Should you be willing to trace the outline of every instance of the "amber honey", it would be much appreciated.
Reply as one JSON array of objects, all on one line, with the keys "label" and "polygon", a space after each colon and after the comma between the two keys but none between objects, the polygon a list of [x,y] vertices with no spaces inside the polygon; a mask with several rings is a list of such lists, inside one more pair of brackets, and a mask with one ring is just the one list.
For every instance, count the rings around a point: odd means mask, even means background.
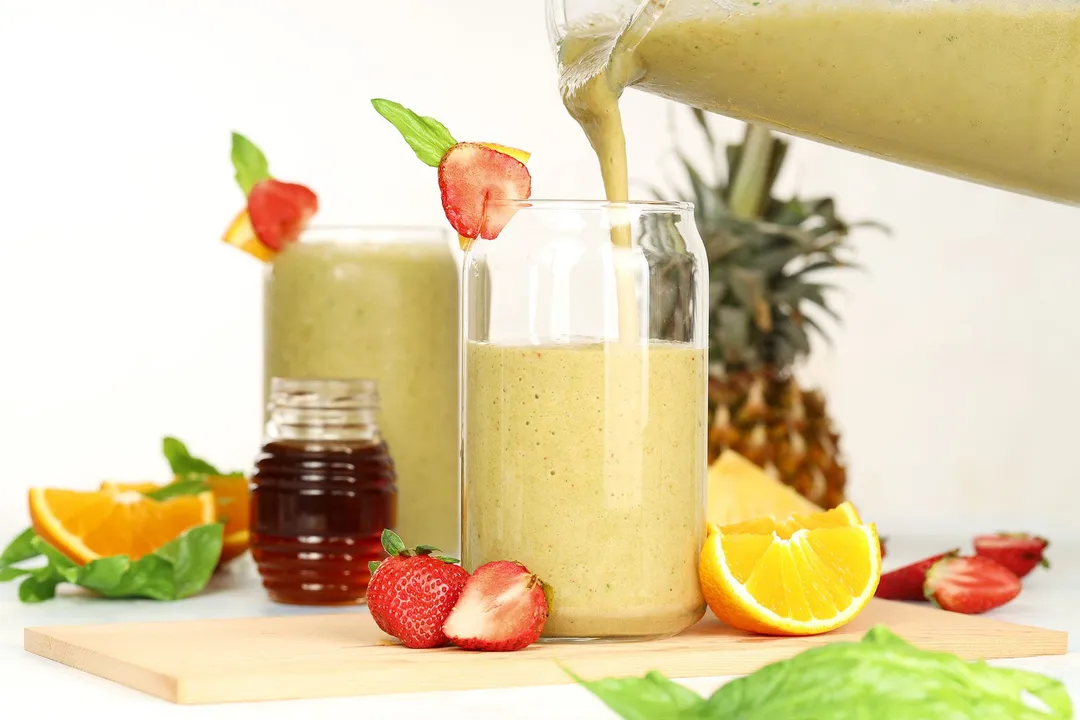
[{"label": "amber honey", "polygon": [[251,550],[264,586],[273,601],[307,605],[337,605],[363,602],[370,577],[367,562],[385,558],[380,539],[383,529],[395,527],[397,497],[393,461],[375,423],[375,386],[369,381],[276,380],[271,395],[271,412],[265,443],[255,463],[251,486]]}]

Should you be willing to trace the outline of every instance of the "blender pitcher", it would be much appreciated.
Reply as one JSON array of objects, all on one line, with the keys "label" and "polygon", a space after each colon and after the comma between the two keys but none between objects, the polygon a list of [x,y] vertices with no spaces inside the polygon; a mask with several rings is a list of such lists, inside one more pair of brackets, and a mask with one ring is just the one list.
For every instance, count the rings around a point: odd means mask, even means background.
[{"label": "blender pitcher", "polygon": [[1080,118],[1080,92],[1075,79],[1080,69],[1080,4],[1066,0],[547,0],[550,29],[564,81],[605,68],[616,95],[629,86],[688,105],[784,132],[969,181],[1070,204],[1080,203],[1080,134],[1072,131],[1072,117]]}]

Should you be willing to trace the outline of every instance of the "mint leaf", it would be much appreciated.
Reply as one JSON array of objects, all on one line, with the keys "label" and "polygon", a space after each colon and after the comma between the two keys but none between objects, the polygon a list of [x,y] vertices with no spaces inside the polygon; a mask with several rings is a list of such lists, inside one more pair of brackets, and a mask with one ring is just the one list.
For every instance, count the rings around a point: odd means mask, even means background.
[{"label": "mint leaf", "polygon": [[658,718],[673,720],[699,717],[699,713],[705,703],[704,699],[691,690],[670,680],[656,672],[649,672],[642,678],[631,677],[602,679],[594,681],[586,681],[564,667],[568,675],[599,698],[607,706],[625,720],[654,720]]},{"label": "mint leaf", "polygon": [[0,568],[19,563],[32,558],[36,557],[41,554],[33,545],[32,540],[36,535],[32,528],[28,528],[12,540],[6,548],[0,554]]},{"label": "mint leaf", "polygon": [[420,116],[411,110],[395,102],[384,99],[371,99],[375,110],[397,128],[419,159],[429,166],[438,167],[444,155],[457,142],[443,124],[433,118]]},{"label": "mint leaf", "polygon": [[164,501],[183,496],[196,495],[211,489],[205,478],[206,475],[191,473],[183,479],[175,481],[158,489],[145,493],[147,497],[159,501]]},{"label": "mint leaf", "polygon": [[267,159],[261,150],[253,143],[241,134],[233,132],[232,137],[231,159],[236,171],[236,179],[245,196],[249,194],[253,186],[261,181],[270,177]]}]

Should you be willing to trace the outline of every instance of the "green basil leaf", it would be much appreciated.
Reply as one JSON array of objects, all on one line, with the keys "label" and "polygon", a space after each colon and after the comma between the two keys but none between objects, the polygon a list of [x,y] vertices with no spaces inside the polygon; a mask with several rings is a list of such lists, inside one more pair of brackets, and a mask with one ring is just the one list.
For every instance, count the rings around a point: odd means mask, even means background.
[{"label": "green basil leaf", "polygon": [[87,589],[104,594],[110,589],[116,587],[121,581],[131,564],[129,558],[124,555],[120,555],[93,560],[77,571],[73,578],[73,582]]},{"label": "green basil leaf", "polygon": [[47,570],[64,581],[75,583],[80,567],[39,536],[35,536],[32,541],[33,546],[48,560],[48,565],[41,570]]},{"label": "green basil leaf", "polygon": [[160,548],[153,554],[169,562],[172,566],[175,599],[180,599],[194,595],[202,591],[211,578],[221,556],[224,536],[224,526],[220,523],[213,523],[193,528]]},{"label": "green basil leaf", "polygon": [[181,599],[201,592],[212,577],[222,551],[224,529],[221,523],[212,523],[190,529],[154,552],[133,562],[126,556],[112,556],[91,561],[84,566],[78,566],[41,538],[35,536],[31,542],[34,549],[48,560],[47,566],[31,570],[0,570],[0,582],[20,576],[26,576],[20,588],[20,598],[25,602],[39,602],[54,597],[56,584],[67,582],[92,591],[106,598],[145,598],[164,601]]},{"label": "green basil leaf", "polygon": [[32,541],[36,535],[32,528],[28,528],[13,539],[0,555],[0,568],[10,565],[16,564],[38,556],[41,554],[34,546]]},{"label": "green basil leaf", "polygon": [[642,678],[616,678],[587,682],[565,671],[626,720],[672,719],[759,720],[1017,720],[1073,720],[1073,705],[1062,682],[1033,672],[988,666],[985,662],[967,662],[950,653],[926,651],[914,647],[884,627],[874,627],[858,642],[837,642],[807,650],[787,660],[772,663],[751,674],[727,683],[706,700],[654,672]]},{"label": "green basil leaf", "polygon": [[32,574],[24,578],[20,585],[18,593],[20,601],[27,603],[34,603],[46,601],[55,597],[56,587],[63,580],[57,576],[50,574],[37,575]]},{"label": "green basil leaf", "polygon": [[9,582],[17,578],[32,574],[34,570],[16,568],[14,567],[2,567],[0,570],[0,583]]},{"label": "green basil leaf", "polygon": [[[77,583],[108,598],[121,598],[140,597],[165,601],[181,599],[198,593],[205,587],[212,575],[220,557],[223,541],[223,526],[217,522],[190,529],[152,553],[132,562],[123,556],[102,559],[88,564],[78,578]],[[112,563],[99,569],[93,568],[95,563]],[[96,575],[89,575],[92,569]]]},{"label": "green basil leaf", "polygon": [[192,474],[218,476],[223,475],[218,469],[206,461],[191,455],[185,444],[175,437],[164,437],[163,442],[163,452],[173,474],[177,476],[186,476]]},{"label": "green basil leaf", "polygon": [[591,692],[613,711],[626,720],[655,720],[659,718],[678,720],[698,717],[705,703],[704,699],[691,690],[670,680],[656,672],[649,672],[643,678],[629,677],[604,679],[593,681],[584,680],[569,670],[564,669],[573,679]]},{"label": "green basil leaf", "polygon": [[90,588],[107,598],[117,599],[132,598],[144,598],[162,601],[171,601],[177,599],[175,574],[173,565],[157,554],[150,554],[132,562],[112,585]]},{"label": "green basil leaf", "polygon": [[[919,650],[882,627],[870,630],[861,642],[838,642],[808,650],[724,685],[707,700],[699,716],[706,718],[738,718],[742,720],[770,720],[781,717],[792,720],[911,720],[1067,720],[1073,717],[1071,704],[1060,682],[1039,675],[992,667],[983,662],[969,663],[952,654]],[[1024,693],[1043,699],[1050,708],[1049,714],[1028,704]]]},{"label": "green basil leaf", "polygon": [[231,159],[236,172],[236,179],[245,196],[249,194],[252,188],[259,182],[270,177],[267,160],[263,152],[253,143],[241,134],[233,132],[232,137]]},{"label": "green basil leaf", "polygon": [[395,102],[384,99],[372,99],[372,104],[377,112],[393,124],[399,131],[419,159],[429,166],[438,167],[444,155],[457,142],[443,124],[433,118],[420,116],[411,110]]}]

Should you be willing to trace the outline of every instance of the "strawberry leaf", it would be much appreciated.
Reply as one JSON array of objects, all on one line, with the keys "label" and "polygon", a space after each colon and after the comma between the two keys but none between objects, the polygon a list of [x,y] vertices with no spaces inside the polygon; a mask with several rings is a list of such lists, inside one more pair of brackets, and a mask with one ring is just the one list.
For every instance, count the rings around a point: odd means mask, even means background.
[{"label": "strawberry leaf", "polygon": [[433,118],[420,116],[411,110],[393,101],[382,99],[371,99],[375,110],[397,128],[419,159],[431,167],[438,167],[445,153],[457,143],[445,126]]},{"label": "strawberry leaf", "polygon": [[369,573],[373,576],[376,571],[381,563],[377,561],[369,561],[368,565]]},{"label": "strawberry leaf", "polygon": [[261,150],[253,143],[241,134],[232,132],[232,141],[231,157],[236,173],[236,180],[246,197],[257,183],[270,177],[267,159]]}]

